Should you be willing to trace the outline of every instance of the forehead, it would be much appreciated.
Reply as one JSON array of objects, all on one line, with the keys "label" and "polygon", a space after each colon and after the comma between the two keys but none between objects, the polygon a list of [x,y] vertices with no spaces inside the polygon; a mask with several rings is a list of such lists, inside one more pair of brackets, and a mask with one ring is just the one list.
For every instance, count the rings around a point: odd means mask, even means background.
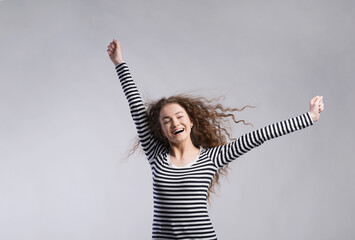
[{"label": "forehead", "polygon": [[180,113],[186,113],[185,109],[180,105],[177,103],[169,103],[162,107],[160,111],[160,117],[164,117],[174,115]]}]

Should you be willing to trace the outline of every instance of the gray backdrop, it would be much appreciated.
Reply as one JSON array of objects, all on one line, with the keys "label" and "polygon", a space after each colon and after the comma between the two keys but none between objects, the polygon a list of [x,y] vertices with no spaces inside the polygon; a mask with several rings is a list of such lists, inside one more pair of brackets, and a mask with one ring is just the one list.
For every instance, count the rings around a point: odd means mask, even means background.
[{"label": "gray backdrop", "polygon": [[269,142],[245,155],[232,164],[228,177],[223,179],[221,188],[211,201],[210,214],[219,239],[282,240],[355,239],[354,138],[354,40],[355,1],[323,0],[259,1],[255,0],[221,1],[204,0],[78,1],[27,1],[3,0],[0,6],[0,239],[11,240],[150,239],[153,210],[150,168],[142,153],[138,152],[129,159],[123,160],[134,142],[135,130],[112,64],[107,57],[106,47],[113,37],[120,39],[126,60],[145,100],[155,99],[177,93],[201,94],[208,97],[225,96],[224,105],[231,106],[257,105],[256,109],[246,109],[237,117],[253,123],[255,127],[234,125],[232,133],[236,136],[308,111],[308,102],[314,95],[323,95],[326,107],[317,125]]}]

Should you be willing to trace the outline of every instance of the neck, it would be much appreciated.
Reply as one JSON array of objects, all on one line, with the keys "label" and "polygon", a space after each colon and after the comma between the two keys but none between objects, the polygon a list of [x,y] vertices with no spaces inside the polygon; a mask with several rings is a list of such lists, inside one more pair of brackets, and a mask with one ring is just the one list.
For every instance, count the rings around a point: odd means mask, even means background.
[{"label": "neck", "polygon": [[194,146],[191,140],[190,141],[186,141],[178,144],[170,143],[170,155],[175,158],[178,159],[184,159],[185,157],[195,153],[199,151],[199,149]]}]

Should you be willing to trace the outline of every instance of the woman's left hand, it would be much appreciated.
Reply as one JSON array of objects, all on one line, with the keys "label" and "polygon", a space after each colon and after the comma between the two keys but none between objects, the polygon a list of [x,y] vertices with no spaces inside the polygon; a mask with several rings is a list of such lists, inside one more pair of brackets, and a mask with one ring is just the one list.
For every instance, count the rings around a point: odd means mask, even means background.
[{"label": "woman's left hand", "polygon": [[315,122],[319,119],[320,115],[320,114],[324,109],[323,96],[317,96],[313,98],[312,98],[309,103],[310,103],[310,110],[309,112],[313,121],[314,122]]}]

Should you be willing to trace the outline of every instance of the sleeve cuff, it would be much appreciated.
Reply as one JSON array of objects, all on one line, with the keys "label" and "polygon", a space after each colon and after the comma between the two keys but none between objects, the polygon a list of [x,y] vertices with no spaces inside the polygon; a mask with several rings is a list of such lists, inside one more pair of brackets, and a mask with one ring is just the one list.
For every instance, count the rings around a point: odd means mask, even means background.
[{"label": "sleeve cuff", "polygon": [[126,62],[122,62],[118,64],[115,66],[115,70],[116,69],[125,64],[126,64]]},{"label": "sleeve cuff", "polygon": [[311,116],[309,112],[306,113],[306,114],[308,118],[311,123],[312,126],[314,123],[314,121],[313,121]]}]

